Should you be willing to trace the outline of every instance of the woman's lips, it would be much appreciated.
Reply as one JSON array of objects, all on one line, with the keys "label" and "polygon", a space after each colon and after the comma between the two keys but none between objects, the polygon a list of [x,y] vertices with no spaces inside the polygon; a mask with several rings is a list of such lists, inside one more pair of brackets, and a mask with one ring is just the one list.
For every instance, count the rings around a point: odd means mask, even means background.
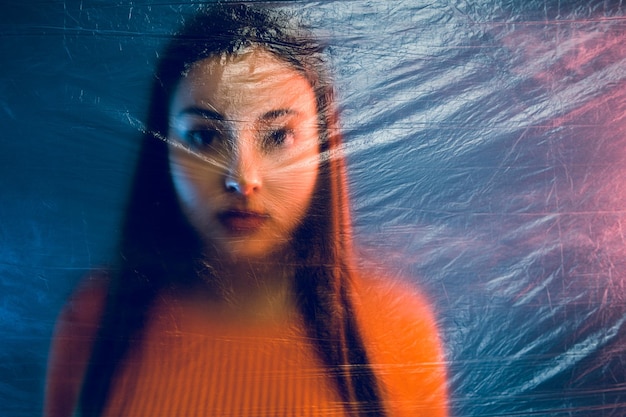
[{"label": "woman's lips", "polygon": [[266,222],[269,217],[268,215],[262,213],[250,211],[234,210],[228,210],[218,214],[218,220],[228,230],[235,233],[251,233],[257,230]]}]

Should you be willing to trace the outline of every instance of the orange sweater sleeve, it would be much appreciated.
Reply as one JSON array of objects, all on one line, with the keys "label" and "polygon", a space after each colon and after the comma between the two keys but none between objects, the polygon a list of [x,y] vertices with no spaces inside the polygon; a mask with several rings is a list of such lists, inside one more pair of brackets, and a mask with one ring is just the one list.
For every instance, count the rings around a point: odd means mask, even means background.
[{"label": "orange sweater sleeve", "polygon": [[392,417],[417,417],[421,416],[436,417],[448,417],[447,382],[445,360],[434,315],[429,304],[424,297],[405,284],[366,281],[360,283],[357,288],[358,297],[355,301],[360,324],[371,362],[381,382],[387,406]]},{"label": "orange sweater sleeve", "polygon": [[74,294],[59,315],[50,349],[45,390],[44,417],[71,417],[75,408],[84,373],[90,356],[92,344],[96,334],[106,295],[106,287],[105,280],[101,277],[94,277],[86,280]]}]

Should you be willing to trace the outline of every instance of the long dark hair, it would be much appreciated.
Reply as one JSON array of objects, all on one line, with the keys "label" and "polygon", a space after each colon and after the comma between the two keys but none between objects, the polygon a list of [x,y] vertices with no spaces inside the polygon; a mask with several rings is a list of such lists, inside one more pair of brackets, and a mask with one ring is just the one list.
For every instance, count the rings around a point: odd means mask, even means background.
[{"label": "long dark hair", "polygon": [[189,224],[178,205],[169,170],[167,142],[168,118],[170,99],[182,75],[194,62],[220,54],[233,54],[245,47],[259,46],[292,65],[307,78],[316,96],[320,137],[320,168],[314,196],[306,218],[293,235],[293,243],[298,261],[295,280],[298,305],[309,335],[333,379],[350,415],[385,416],[381,392],[361,338],[350,299],[353,270],[350,264],[350,226],[343,160],[338,153],[341,142],[332,88],[327,72],[323,48],[310,32],[282,12],[232,3],[203,8],[188,21],[163,51],[156,69],[146,129],[132,187],[120,244],[119,266],[112,272],[105,308],[80,394],[79,410],[83,416],[98,416],[103,412],[114,375],[126,354],[140,343],[148,311],[159,291],[195,279],[203,245],[197,233]]}]

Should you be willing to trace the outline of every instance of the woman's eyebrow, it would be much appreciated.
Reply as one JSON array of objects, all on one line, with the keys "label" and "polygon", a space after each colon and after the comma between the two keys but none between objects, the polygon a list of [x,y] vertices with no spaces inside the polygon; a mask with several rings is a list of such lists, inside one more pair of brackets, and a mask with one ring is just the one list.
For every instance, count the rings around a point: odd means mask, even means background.
[{"label": "woman's eyebrow", "polygon": [[270,110],[259,117],[259,120],[264,121],[270,121],[286,115],[298,115],[299,113],[298,111],[288,108],[282,108],[280,109]]},{"label": "woman's eyebrow", "polygon": [[223,116],[219,113],[213,110],[195,106],[190,106],[181,110],[178,114],[178,116],[189,115],[199,116],[203,118],[214,120],[223,121],[225,120]]}]

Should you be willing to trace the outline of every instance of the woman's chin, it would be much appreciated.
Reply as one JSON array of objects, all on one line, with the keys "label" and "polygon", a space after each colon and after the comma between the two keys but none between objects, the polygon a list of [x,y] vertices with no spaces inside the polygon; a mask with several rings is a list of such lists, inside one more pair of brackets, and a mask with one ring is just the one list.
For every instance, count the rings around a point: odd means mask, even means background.
[{"label": "woman's chin", "polygon": [[228,238],[221,241],[219,245],[216,245],[219,253],[225,258],[229,258],[233,261],[272,260],[277,262],[281,262],[280,255],[284,250],[289,240],[279,240],[279,241],[260,238],[247,237],[245,238]]}]

